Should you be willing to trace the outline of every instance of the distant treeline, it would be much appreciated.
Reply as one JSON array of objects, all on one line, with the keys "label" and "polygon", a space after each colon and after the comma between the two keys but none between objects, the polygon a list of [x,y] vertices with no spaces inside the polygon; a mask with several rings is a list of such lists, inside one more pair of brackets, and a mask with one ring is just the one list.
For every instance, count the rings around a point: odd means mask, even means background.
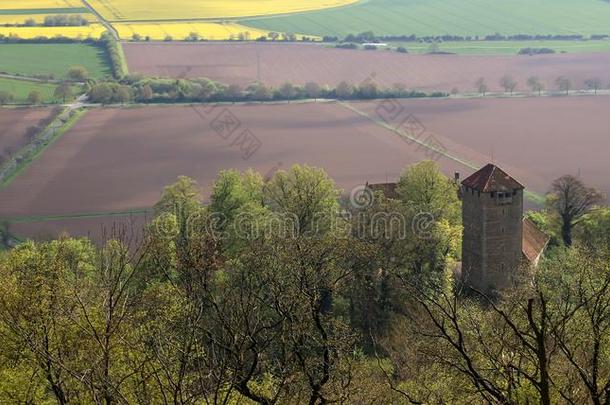
[{"label": "distant treeline", "polygon": [[530,55],[549,54],[553,54],[557,52],[553,49],[549,48],[531,48],[527,47],[529,48],[522,48],[518,53],[518,54],[523,55]]},{"label": "distant treeline", "polygon": [[367,81],[355,86],[344,81],[333,88],[311,82],[302,86],[286,83],[277,88],[268,86],[261,83],[254,83],[244,88],[237,85],[227,85],[207,79],[180,79],[154,78],[137,75],[126,76],[121,80],[97,83],[90,86],[88,93],[91,102],[106,104],[135,102],[146,103],[221,102],[276,101],[301,100],[306,99],[339,99],[343,100],[358,99],[401,98],[441,97],[448,96],[443,92],[428,93],[407,89],[399,85],[395,85],[391,88],[380,88],[374,83]]},{"label": "distant treeline", "polygon": [[35,19],[31,18],[26,19],[22,24],[12,24],[8,23],[2,25],[8,27],[18,26],[31,27],[39,26],[52,27],[79,26],[85,26],[89,25],[89,21],[85,18],[80,15],[69,15],[60,14],[56,15],[52,15],[46,16],[44,20],[40,25]]},{"label": "distant treeline", "polygon": [[327,36],[323,37],[323,42],[342,42],[361,43],[380,42],[385,41],[389,42],[393,41],[412,42],[435,42],[458,41],[502,41],[545,40],[601,40],[610,38],[609,34],[595,34],[588,37],[579,34],[563,35],[531,35],[527,34],[505,35],[498,33],[492,35],[480,36],[464,36],[452,35],[430,36],[405,35],[393,36],[377,36],[371,30],[357,34],[350,34],[342,39],[336,36]]}]

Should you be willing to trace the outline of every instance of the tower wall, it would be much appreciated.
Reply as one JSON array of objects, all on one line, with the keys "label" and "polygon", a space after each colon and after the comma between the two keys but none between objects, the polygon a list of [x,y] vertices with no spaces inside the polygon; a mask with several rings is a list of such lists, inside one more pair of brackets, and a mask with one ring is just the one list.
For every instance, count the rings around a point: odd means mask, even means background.
[{"label": "tower wall", "polygon": [[462,269],[464,280],[467,284],[480,291],[485,292],[503,289],[511,286],[521,262],[523,230],[522,220],[523,212],[523,190],[518,189],[511,192],[501,192],[485,193],[463,186],[462,191],[463,209],[462,213],[464,230],[463,238]]}]

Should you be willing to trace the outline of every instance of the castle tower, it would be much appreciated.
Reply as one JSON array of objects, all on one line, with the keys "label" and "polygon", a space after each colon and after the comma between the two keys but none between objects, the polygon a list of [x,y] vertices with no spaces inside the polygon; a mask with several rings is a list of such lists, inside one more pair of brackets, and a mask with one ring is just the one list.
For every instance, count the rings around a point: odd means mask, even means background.
[{"label": "castle tower", "polygon": [[504,171],[492,164],[488,164],[462,182],[461,193],[463,206],[462,211],[463,226],[462,269],[463,280],[468,285],[482,292],[488,292],[513,286],[514,277],[521,263],[523,242],[523,186]]}]

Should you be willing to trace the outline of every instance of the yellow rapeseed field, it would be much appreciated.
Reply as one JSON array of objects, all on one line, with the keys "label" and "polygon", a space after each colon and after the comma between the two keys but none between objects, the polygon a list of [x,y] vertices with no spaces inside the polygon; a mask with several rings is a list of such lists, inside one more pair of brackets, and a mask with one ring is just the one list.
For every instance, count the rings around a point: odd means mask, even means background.
[{"label": "yellow rapeseed field", "polygon": [[177,0],[173,1],[163,0],[90,0],[90,4],[106,19],[112,21],[128,20],[132,21],[139,20],[202,19],[217,19],[269,15],[308,11],[341,6],[357,2],[359,0]]},{"label": "yellow rapeseed field", "polygon": [[185,23],[117,23],[113,24],[122,39],[130,39],[136,34],[143,38],[148,37],[153,40],[164,40],[170,37],[174,40],[183,40],[192,33],[196,33],[200,39],[213,40],[218,40],[245,39],[254,40],[262,36],[266,36],[269,32],[233,23],[184,22]]},{"label": "yellow rapeseed field", "polygon": [[[8,15],[0,14],[0,25],[10,24],[13,25],[20,24],[18,25],[24,24],[26,20],[31,19],[40,24],[44,22],[46,16],[56,15],[52,13],[50,14],[42,14],[12,15]],[[85,19],[90,22],[95,22],[97,21],[96,17],[92,14],[82,13],[84,14],[68,14],[71,15],[79,15]]]},{"label": "yellow rapeseed field", "polygon": [[73,38],[80,38],[84,39],[89,37],[98,39],[105,30],[105,27],[100,24],[90,24],[92,25],[81,27],[6,27],[0,26],[0,35],[8,36],[15,35],[20,38],[27,39],[43,36],[50,38],[61,36]]},{"label": "yellow rapeseed field", "polygon": [[4,9],[8,10],[19,9],[38,9],[61,8],[80,8],[84,7],[83,3],[78,0],[0,0],[0,10]]}]

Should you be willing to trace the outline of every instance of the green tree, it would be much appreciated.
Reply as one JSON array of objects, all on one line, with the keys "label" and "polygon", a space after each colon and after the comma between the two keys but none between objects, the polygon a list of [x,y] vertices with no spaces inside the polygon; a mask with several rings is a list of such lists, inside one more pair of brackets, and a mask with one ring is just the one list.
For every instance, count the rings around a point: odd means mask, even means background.
[{"label": "green tree", "polygon": [[335,90],[336,96],[337,98],[342,99],[348,99],[352,98],[354,94],[354,90],[353,86],[348,83],[344,81],[341,81],[337,86]]},{"label": "green tree", "polygon": [[338,210],[338,199],[340,192],[324,170],[307,166],[294,165],[289,171],[277,171],[273,178],[264,188],[264,197],[267,205],[275,212],[294,220],[294,232],[298,235],[315,235],[327,232],[331,224],[331,220]]},{"label": "green tree", "polygon": [[442,173],[438,165],[432,161],[424,161],[410,167],[404,171],[400,178],[397,186],[397,190],[400,200],[416,211],[430,213],[437,220],[444,219],[448,220],[451,225],[461,225],[461,204],[458,195],[459,188],[457,184]]},{"label": "green tree", "polygon": [[309,98],[316,100],[320,97],[321,92],[321,88],[320,87],[317,83],[313,82],[307,82],[305,85],[304,89],[307,96]]},{"label": "green tree", "polygon": [[123,104],[131,101],[133,96],[132,97],[132,92],[130,87],[129,86],[121,85],[116,90],[113,97],[115,101],[120,103]]},{"label": "green tree", "polygon": [[88,94],[90,101],[95,103],[108,104],[112,102],[114,97],[113,89],[110,84],[106,83],[95,84],[89,91]]},{"label": "green tree", "polygon": [[278,90],[278,92],[281,98],[285,99],[290,100],[295,98],[297,94],[297,90],[293,84],[289,83],[284,83]]},{"label": "green tree", "polygon": [[200,189],[196,181],[185,176],[179,176],[177,181],[172,185],[165,187],[160,200],[154,207],[156,215],[164,213],[175,213],[182,212],[187,214],[198,211],[201,207],[202,198]]},{"label": "green tree", "polygon": [[146,84],[139,89],[139,99],[144,101],[148,101],[152,99],[154,95],[153,91],[150,85]]},{"label": "green tree", "polygon": [[6,104],[10,102],[14,99],[14,95],[12,93],[2,90],[0,90],[0,105],[2,105]]},{"label": "green tree", "polygon": [[69,99],[73,97],[73,93],[71,85],[67,83],[63,83],[59,85],[55,89],[54,93],[54,97],[58,99],[61,99],[64,103]]},{"label": "green tree", "polygon": [[68,80],[79,82],[83,82],[89,79],[89,73],[85,67],[81,66],[72,66],[68,71],[67,76],[66,76]]},{"label": "green tree", "polygon": [[28,95],[27,99],[28,103],[35,105],[41,104],[43,98],[41,92],[37,90],[32,90]]}]

